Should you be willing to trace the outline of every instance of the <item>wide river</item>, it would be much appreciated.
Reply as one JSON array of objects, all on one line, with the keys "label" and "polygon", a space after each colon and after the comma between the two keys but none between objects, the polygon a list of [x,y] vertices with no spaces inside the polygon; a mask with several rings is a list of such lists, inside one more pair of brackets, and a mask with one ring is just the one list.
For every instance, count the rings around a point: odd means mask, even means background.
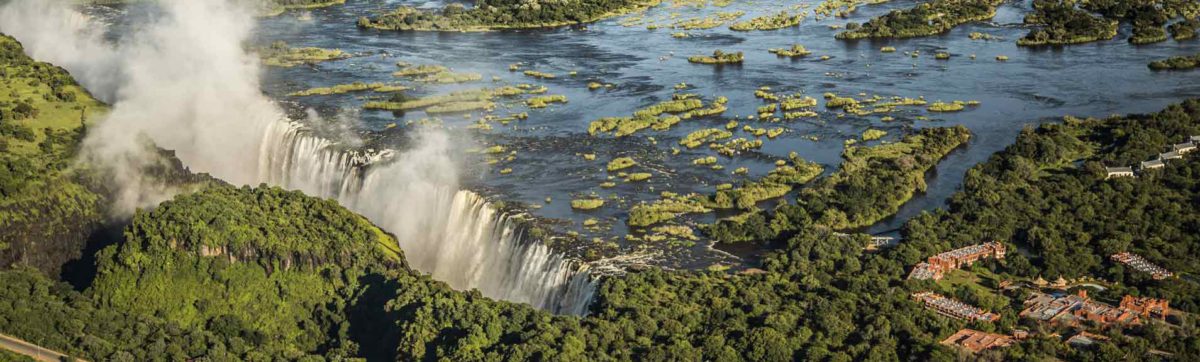
[{"label": "wide river", "polygon": [[[395,82],[396,62],[445,65],[457,71],[482,73],[482,82],[440,86],[413,84],[412,96],[434,95],[461,89],[527,83],[549,87],[548,93],[568,96],[569,103],[529,111],[519,104],[504,104],[494,114],[528,112],[528,119],[474,134],[464,148],[504,144],[517,151],[516,160],[498,166],[472,162],[465,185],[497,199],[539,205],[532,214],[561,221],[560,228],[624,245],[626,209],[638,201],[656,199],[661,191],[711,193],[715,185],[764,175],[791,152],[835,170],[846,139],[857,138],[869,127],[890,132],[884,141],[893,140],[913,128],[964,125],[975,134],[968,146],[953,153],[928,176],[929,190],[903,207],[897,216],[868,228],[868,232],[886,234],[920,211],[942,206],[959,185],[966,170],[1012,142],[1023,126],[1059,120],[1063,115],[1088,116],[1150,112],[1186,98],[1200,96],[1200,72],[1152,72],[1145,66],[1150,60],[1200,52],[1200,41],[1166,42],[1143,46],[1127,44],[1130,28],[1123,23],[1117,39],[1077,46],[1035,49],[1016,47],[1015,40],[1030,30],[1021,21],[1030,8],[1029,1],[1006,2],[992,22],[966,24],[940,36],[888,41],[840,41],[831,25],[858,22],[916,2],[905,0],[862,6],[847,19],[809,17],[798,27],[773,31],[736,32],[724,27],[690,31],[687,38],[672,37],[671,21],[739,10],[747,12],[740,20],[798,6],[814,7],[817,1],[755,2],[736,1],[727,7],[673,7],[667,2],[640,15],[645,20],[638,26],[621,25],[629,16],[614,18],[583,27],[479,33],[394,32],[356,29],[355,19],[400,4],[435,7],[437,3],[349,0],[346,5],[261,19],[258,37],[260,45],[282,39],[291,45],[337,48],[356,55],[351,59],[291,68],[269,68],[263,90],[298,113],[310,107],[326,118],[349,113],[363,129],[377,130],[430,116],[418,111],[405,114],[361,110],[363,103],[380,96],[371,92],[328,96],[290,97],[286,94],[309,88],[356,82]],[[744,120],[763,104],[753,92],[764,85],[780,93],[803,93],[819,99],[826,92],[861,98],[860,94],[925,98],[930,101],[976,100],[982,103],[963,112],[930,114],[922,107],[901,107],[887,123],[878,115],[857,117],[818,107],[819,117],[770,124]],[[647,130],[621,139],[588,136],[588,123],[601,117],[630,115],[635,109],[670,99],[681,81],[708,102],[718,96],[729,97],[729,109],[722,116],[688,120],[665,132]],[[784,127],[790,131],[765,143],[762,149],[732,158],[720,157],[723,172],[691,164],[692,159],[717,154],[705,147],[670,154],[682,136],[700,128],[721,127],[736,115],[753,127]],[[630,155],[654,175],[649,181],[602,188],[607,160]],[[745,65],[720,67],[687,63],[686,56],[710,53],[716,49],[745,52]],[[719,258],[701,242],[691,249],[678,250],[670,264],[700,266]],[[622,200],[588,212],[572,211],[569,200],[593,193]],[[795,60],[777,57],[765,50],[803,44],[813,55]],[[539,80],[508,69],[511,64],[557,75],[557,79]],[[442,117],[446,125],[462,129],[474,121],[460,115]],[[589,232],[579,225],[591,217],[612,228]],[[974,31],[996,36],[996,40],[972,40],[967,36]],[[591,81],[614,84],[610,89],[588,90]],[[749,176],[732,175],[737,167],[749,167]],[[947,61],[933,58],[937,51],[953,54]],[[583,153],[596,153],[596,161],[583,160]],[[898,52],[882,53],[882,46],[894,46]],[[646,24],[661,24],[661,29],[648,30]],[[740,130],[734,137],[751,137]],[[919,50],[918,58],[905,54]]]}]

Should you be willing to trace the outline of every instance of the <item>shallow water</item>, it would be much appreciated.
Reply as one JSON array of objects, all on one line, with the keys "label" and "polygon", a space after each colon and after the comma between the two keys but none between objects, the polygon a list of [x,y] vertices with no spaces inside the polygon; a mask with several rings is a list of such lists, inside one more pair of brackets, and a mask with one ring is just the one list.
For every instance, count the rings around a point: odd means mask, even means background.
[{"label": "shallow water", "polygon": [[[794,152],[833,171],[839,162],[844,140],[857,137],[868,128],[888,130],[890,141],[912,128],[965,124],[975,134],[969,145],[947,157],[930,175],[928,191],[904,206],[896,216],[867,229],[874,233],[890,231],[923,210],[939,207],[957,188],[966,170],[1011,143],[1022,126],[1057,120],[1062,115],[1089,116],[1150,112],[1186,98],[1200,96],[1200,72],[1150,72],[1145,63],[1159,58],[1200,52],[1200,41],[1168,42],[1144,46],[1128,45],[1128,25],[1114,40],[1062,48],[1029,49],[1016,47],[1015,40],[1029,31],[1020,23],[1029,3],[1003,5],[993,23],[970,23],[939,36],[902,40],[846,42],[834,39],[832,25],[863,21],[894,8],[909,7],[912,0],[860,7],[849,19],[806,19],[800,27],[768,32],[733,32],[726,27],[689,31],[694,37],[674,39],[669,28],[623,27],[618,17],[584,27],[483,33],[392,32],[356,29],[355,19],[398,2],[350,0],[347,5],[311,11],[312,20],[301,20],[298,12],[261,20],[259,41],[286,40],[290,45],[339,48],[359,56],[309,67],[273,68],[266,73],[265,92],[295,109],[314,108],[326,116],[360,108],[370,93],[294,98],[285,94],[303,89],[355,82],[392,82],[396,62],[448,65],[455,70],[483,73],[485,81],[447,86],[419,86],[408,94],[418,96],[493,85],[526,83],[549,86],[549,94],[567,95],[570,103],[528,112],[530,118],[477,135],[475,144],[464,142],[464,149],[498,143],[516,145],[517,161],[500,166],[473,165],[468,187],[485,191],[498,199],[541,205],[533,215],[574,221],[567,229],[621,243],[626,210],[635,201],[656,199],[660,191],[710,193],[715,185],[740,180],[730,172],[739,167],[750,167],[750,177],[760,177],[773,168],[773,161]],[[893,122],[881,122],[882,115],[838,117],[818,106],[819,119],[775,123],[741,122],[758,127],[786,127],[791,131],[767,143],[760,151],[720,160],[724,172],[691,165],[691,160],[716,153],[700,147],[671,157],[670,150],[684,134],[700,128],[721,127],[734,116],[751,116],[762,103],[752,93],[764,84],[781,93],[803,92],[818,99],[825,91],[842,95],[923,96],[928,100],[979,100],[981,105],[959,113],[929,114],[921,107],[900,107]],[[669,99],[681,81],[708,102],[717,96],[728,96],[730,109],[722,116],[685,121],[666,132],[645,130],[627,138],[589,137],[586,132],[589,122],[600,117],[629,115],[635,109]],[[631,155],[655,174],[651,181],[601,189],[608,159]],[[797,4],[817,4],[803,0],[782,5],[739,2],[725,8],[654,8],[645,13],[645,19],[665,18],[674,12],[689,18],[719,11],[746,10],[744,19]],[[719,49],[746,53],[744,66],[726,67],[689,64],[686,57]],[[428,117],[420,111],[398,116],[390,112],[361,111],[362,127],[378,130],[392,124]],[[666,265],[701,266],[722,258],[701,244],[670,257]],[[593,192],[606,197],[616,194],[626,201],[588,212],[571,211],[570,199]],[[778,58],[765,49],[787,47],[798,42],[814,53],[801,60]],[[508,70],[509,64],[521,62],[528,69],[557,74],[557,80],[538,80]],[[578,224],[592,216],[613,225],[609,232],[587,233]],[[462,128],[472,122],[460,116],[442,117],[448,125]],[[1002,38],[990,41],[970,40],[966,34],[978,31]],[[614,89],[588,91],[588,81],[615,83]],[[516,103],[511,110],[497,109],[497,115],[527,111]],[[953,54],[950,60],[937,60],[932,56],[940,50]],[[596,153],[597,161],[586,161],[576,153]],[[880,53],[880,46],[896,46],[897,53]],[[916,59],[904,54],[915,49],[922,53]],[[1007,63],[994,60],[997,54],[1009,56]],[[499,175],[499,168],[512,168],[512,174]]]}]

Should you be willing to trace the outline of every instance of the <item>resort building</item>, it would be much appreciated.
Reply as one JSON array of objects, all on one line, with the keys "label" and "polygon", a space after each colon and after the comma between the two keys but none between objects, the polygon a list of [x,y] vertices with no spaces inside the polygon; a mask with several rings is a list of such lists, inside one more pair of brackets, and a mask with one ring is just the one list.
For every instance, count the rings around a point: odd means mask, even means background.
[{"label": "resort building", "polygon": [[1135,177],[1133,169],[1130,167],[1106,167],[1106,179],[1109,179],[1119,177]]},{"label": "resort building", "polygon": [[1109,338],[1104,336],[1085,332],[1081,332],[1065,340],[1067,345],[1078,348],[1083,347],[1090,347],[1098,343],[1109,340]]},{"label": "resort building", "polygon": [[1160,160],[1152,160],[1148,161],[1144,161],[1140,163],[1140,170],[1145,170],[1156,169],[1161,168],[1165,166],[1164,162]]},{"label": "resort building", "polygon": [[992,348],[998,348],[1010,346],[1014,343],[1014,339],[1008,336],[999,334],[991,333],[970,329],[962,329],[939,343],[943,345],[961,348],[972,353],[977,353]]},{"label": "resort building", "polygon": [[940,280],[946,272],[970,265],[983,258],[1005,259],[1006,247],[1002,243],[993,241],[944,252],[930,257],[924,262],[917,264],[909,275],[907,279],[923,280],[927,279]]},{"label": "resort building", "polygon": [[[1103,303],[1091,300],[1087,295],[1086,290],[1081,290],[1076,294],[1070,294],[1059,297],[1041,293],[1037,293],[1024,303],[1027,307],[1018,315],[1025,317],[1049,323],[1061,323],[1069,325],[1077,325],[1087,321],[1093,322],[1102,326],[1136,324],[1141,322],[1138,316],[1142,314],[1138,310],[1122,307],[1116,307]],[[1152,304],[1144,307],[1153,309],[1158,307],[1158,304]]]},{"label": "resort building", "polygon": [[1173,273],[1148,261],[1139,255],[1127,252],[1122,252],[1111,256],[1111,260],[1124,264],[1138,271],[1150,274],[1153,279],[1158,280],[1162,280],[1173,276]]},{"label": "resort building", "polygon": [[1159,160],[1165,161],[1167,160],[1182,159],[1182,155],[1179,152],[1175,151],[1169,151],[1171,152],[1162,153],[1158,155]]},{"label": "resort building", "polygon": [[1119,307],[1136,313],[1141,316],[1154,318],[1165,319],[1169,312],[1169,301],[1162,299],[1143,297],[1137,297],[1130,295],[1126,295],[1120,302]]},{"label": "resort building", "polygon": [[912,294],[913,299],[923,303],[925,307],[945,316],[957,319],[971,321],[982,321],[993,322],[999,319],[999,315],[981,309],[941,295],[931,292],[920,292]]},{"label": "resort building", "polygon": [[1189,142],[1178,144],[1173,145],[1172,148],[1173,151],[1179,153],[1177,154],[1183,155],[1187,154],[1196,150],[1196,144],[1190,141]]}]

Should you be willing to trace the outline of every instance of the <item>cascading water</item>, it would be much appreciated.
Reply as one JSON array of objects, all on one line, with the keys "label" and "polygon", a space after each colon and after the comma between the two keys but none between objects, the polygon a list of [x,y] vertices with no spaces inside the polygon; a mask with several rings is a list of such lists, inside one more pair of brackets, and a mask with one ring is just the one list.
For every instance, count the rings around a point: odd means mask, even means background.
[{"label": "cascading water", "polygon": [[264,138],[260,168],[264,182],[301,190],[309,194],[336,199],[348,208],[361,214],[397,236],[410,264],[457,289],[478,289],[488,297],[530,304],[557,313],[583,315],[595,289],[594,283],[585,266],[554,252],[540,241],[530,240],[510,216],[496,210],[480,195],[454,187],[456,175],[448,168],[450,148],[444,134],[424,134],[420,147],[405,153],[338,150],[333,142],[307,134],[303,126],[293,122],[279,122],[269,128]]},{"label": "cascading water", "polygon": [[334,142],[310,135],[302,125],[287,120],[279,106],[261,94],[259,60],[242,47],[255,26],[250,11],[231,1],[164,0],[154,3],[162,9],[153,20],[115,45],[102,40],[103,28],[59,1],[17,0],[0,5],[0,30],[23,40],[36,58],[61,65],[78,76],[89,91],[114,105],[109,117],[90,129],[84,144],[85,158],[110,169],[124,204],[115,208],[125,210],[151,206],[177,192],[138,175],[145,165],[156,162],[156,153],[147,153],[139,138],[147,137],[160,147],[176,151],[177,156],[194,171],[207,172],[233,184],[254,184],[263,182],[334,199],[396,235],[412,266],[460,289],[477,288],[487,297],[527,303],[559,313],[583,314],[595,288],[586,267],[553,252],[539,241],[528,240],[509,218],[472,192],[458,190],[452,146],[444,133],[421,133],[416,147],[403,153],[343,150]]}]

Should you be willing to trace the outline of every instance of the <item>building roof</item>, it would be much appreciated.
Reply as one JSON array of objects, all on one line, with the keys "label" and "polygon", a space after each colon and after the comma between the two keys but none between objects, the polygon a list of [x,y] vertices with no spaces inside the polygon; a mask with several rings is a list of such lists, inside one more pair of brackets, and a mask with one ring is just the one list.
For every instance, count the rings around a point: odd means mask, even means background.
[{"label": "building roof", "polygon": [[1146,168],[1153,168],[1162,167],[1166,164],[1161,160],[1152,160],[1148,161],[1145,161],[1141,162],[1141,168],[1145,169]]},{"label": "building roof", "polygon": [[1130,167],[1106,167],[1106,171],[1111,174],[1112,173],[1132,173],[1133,169]]},{"label": "building roof", "polygon": [[977,353],[987,349],[1008,346],[1013,343],[1013,339],[1009,336],[970,329],[961,329],[954,334],[940,342],[943,345],[960,347],[973,353]]}]

